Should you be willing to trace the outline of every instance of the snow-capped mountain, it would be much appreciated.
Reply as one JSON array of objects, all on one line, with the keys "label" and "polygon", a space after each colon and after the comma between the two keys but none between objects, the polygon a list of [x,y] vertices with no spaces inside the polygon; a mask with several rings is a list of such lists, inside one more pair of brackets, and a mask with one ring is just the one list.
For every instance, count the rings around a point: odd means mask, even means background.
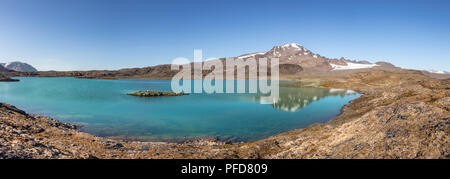
[{"label": "snow-capped mountain", "polygon": [[343,58],[337,59],[333,59],[327,58],[313,52],[298,44],[294,43],[291,43],[278,46],[274,46],[270,51],[264,52],[246,54],[236,57],[241,59],[252,58],[258,59],[261,58],[279,58],[280,62],[280,65],[285,64],[296,65],[300,66],[303,70],[310,71],[328,71],[349,70],[362,69],[379,67],[383,67],[385,66],[390,68],[395,66],[388,63],[378,63],[374,64],[366,61],[356,61],[348,60]]},{"label": "snow-capped mountain", "polygon": [[26,63],[16,61],[14,62],[4,63],[0,63],[1,66],[10,70],[12,70],[22,72],[37,72],[38,70],[32,66]]}]

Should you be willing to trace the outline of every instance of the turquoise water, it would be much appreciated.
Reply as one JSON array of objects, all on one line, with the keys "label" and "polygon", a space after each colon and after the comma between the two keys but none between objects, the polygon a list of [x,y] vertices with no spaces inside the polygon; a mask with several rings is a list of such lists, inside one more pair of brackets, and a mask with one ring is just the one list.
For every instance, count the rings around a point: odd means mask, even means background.
[{"label": "turquoise water", "polygon": [[224,140],[243,141],[253,141],[294,129],[305,127],[314,123],[325,122],[339,114],[341,107],[361,95],[349,91],[337,89],[280,87],[280,96],[275,104],[261,104],[261,96],[257,94],[192,94],[184,96],[168,97],[143,98],[126,95],[126,93],[145,90],[171,91],[170,80],[147,80],[135,79],[113,80],[62,78],[18,78],[21,82],[9,83],[0,83],[0,101],[14,105],[30,113],[40,114],[59,120],[83,125],[82,130],[99,136],[115,136],[154,141],[162,141],[202,137],[217,137]]}]

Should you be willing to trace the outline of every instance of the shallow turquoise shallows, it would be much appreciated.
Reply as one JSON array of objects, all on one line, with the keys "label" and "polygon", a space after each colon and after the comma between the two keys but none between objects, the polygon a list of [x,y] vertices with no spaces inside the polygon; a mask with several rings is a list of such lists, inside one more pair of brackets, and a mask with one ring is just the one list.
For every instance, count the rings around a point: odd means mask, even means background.
[{"label": "shallow turquoise shallows", "polygon": [[261,104],[261,96],[257,94],[192,94],[184,96],[144,98],[126,95],[127,93],[143,90],[171,91],[170,80],[147,80],[135,79],[113,80],[62,78],[18,78],[21,82],[0,82],[0,101],[14,105],[28,112],[48,116],[61,121],[74,123],[83,125],[82,130],[99,136],[111,136],[153,141],[164,141],[202,137],[217,137],[224,140],[243,141],[253,141],[294,129],[305,127],[314,123],[323,123],[339,114],[341,107],[361,95],[348,90],[302,87],[304,88],[280,87],[280,96],[275,104]]}]

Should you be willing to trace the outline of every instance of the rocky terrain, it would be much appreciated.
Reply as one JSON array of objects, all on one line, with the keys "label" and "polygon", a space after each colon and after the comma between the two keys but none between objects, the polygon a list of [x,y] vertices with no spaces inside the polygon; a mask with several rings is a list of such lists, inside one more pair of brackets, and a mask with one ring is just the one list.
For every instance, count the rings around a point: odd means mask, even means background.
[{"label": "rocky terrain", "polygon": [[97,137],[78,131],[76,126],[59,122],[45,117],[28,114],[12,106],[0,103],[0,158],[445,158],[450,159],[450,79],[440,79],[432,78],[419,71],[409,70],[368,70],[349,73],[330,74],[309,74],[290,76],[290,80],[297,80],[309,83],[315,86],[349,89],[357,91],[364,95],[344,106],[340,115],[325,124],[316,124],[306,128],[290,131],[265,139],[248,143],[226,143],[211,139],[202,139],[180,143],[163,143],[117,140]]},{"label": "rocky terrain", "polygon": [[442,80],[429,78],[418,71],[389,72],[385,71],[370,71],[337,77],[317,77],[323,87],[354,89],[364,95],[342,108],[342,114],[325,124],[319,124],[286,133],[247,145],[248,149],[243,152],[243,156],[248,156],[268,158],[450,158],[450,115],[449,111],[450,101],[450,79]]}]

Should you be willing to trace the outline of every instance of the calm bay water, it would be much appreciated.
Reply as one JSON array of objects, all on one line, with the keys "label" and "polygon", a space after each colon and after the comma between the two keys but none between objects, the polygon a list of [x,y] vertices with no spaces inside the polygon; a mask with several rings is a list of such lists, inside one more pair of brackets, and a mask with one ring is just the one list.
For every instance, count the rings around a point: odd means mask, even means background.
[{"label": "calm bay water", "polygon": [[126,95],[126,93],[142,90],[170,91],[170,80],[145,80],[135,79],[113,80],[62,78],[18,78],[21,82],[13,83],[0,83],[0,101],[14,105],[28,112],[48,116],[61,121],[74,123],[83,125],[82,131],[88,132],[100,136],[118,136],[136,138],[144,140],[163,141],[184,138],[207,137],[218,137],[225,140],[248,141],[260,139],[294,129],[305,127],[314,123],[325,122],[339,114],[341,107],[361,95],[351,91],[336,89],[280,87],[280,96],[276,104],[261,104],[261,97],[257,94],[192,94],[184,96],[168,97],[142,98]]}]

